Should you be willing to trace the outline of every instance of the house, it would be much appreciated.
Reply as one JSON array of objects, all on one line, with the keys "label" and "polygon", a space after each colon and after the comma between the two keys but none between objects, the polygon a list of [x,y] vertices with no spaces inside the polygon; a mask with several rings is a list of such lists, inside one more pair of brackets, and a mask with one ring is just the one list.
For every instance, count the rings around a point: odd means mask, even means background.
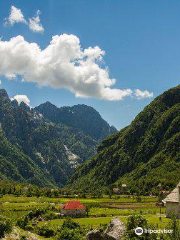
[{"label": "house", "polygon": [[61,210],[61,214],[65,215],[66,216],[86,216],[86,207],[78,201],[76,200],[72,201],[70,201],[65,204],[62,208]]},{"label": "house", "polygon": [[171,217],[176,216],[178,218],[180,218],[180,181],[179,183],[175,189],[164,199],[164,201],[166,205],[166,215],[167,217]]}]

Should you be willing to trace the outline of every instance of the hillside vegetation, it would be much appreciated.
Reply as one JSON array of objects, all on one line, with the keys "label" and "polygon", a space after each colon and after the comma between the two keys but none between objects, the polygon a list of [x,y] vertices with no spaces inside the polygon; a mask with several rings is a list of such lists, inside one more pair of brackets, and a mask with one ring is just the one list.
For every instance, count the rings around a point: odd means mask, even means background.
[{"label": "hillside vegetation", "polygon": [[[64,124],[66,121],[58,122],[59,114],[56,119],[53,123],[50,119],[51,117],[53,121],[53,113],[50,108],[46,109],[50,114],[48,118],[40,113],[40,110],[31,108],[23,102],[19,103],[15,100],[11,101],[6,91],[0,88],[0,162],[0,180],[11,180],[28,183],[35,184],[46,187],[62,187],[67,181],[72,174],[75,168],[81,163],[92,157],[96,152],[98,142],[99,141],[87,134],[81,129],[69,125],[70,118],[67,119],[67,126]],[[110,126],[100,117],[99,113],[94,110],[91,107],[78,105],[73,107],[76,108],[76,118],[82,118],[83,120],[83,112],[77,109],[86,108],[87,110],[84,115],[88,115],[88,108],[96,114],[93,116],[94,122],[102,121],[110,129]],[[86,124],[86,128],[94,132],[90,122]],[[105,133],[99,129],[99,134],[107,136],[110,132],[109,130]],[[49,103],[49,105],[58,109],[57,107]],[[77,117],[79,113],[81,117]]]},{"label": "hillside vegetation", "polygon": [[105,139],[98,148],[97,154],[90,160],[79,167],[71,179],[70,183],[72,184],[73,189],[80,189],[84,191],[91,191],[94,189],[100,189],[112,184],[119,185],[122,183],[127,183],[131,191],[140,191],[144,193],[152,192],[156,190],[160,182],[163,189],[168,189],[174,187],[180,179],[180,96],[180,86],[177,86],[159,96],[142,111],[129,126],[123,129],[119,132]]}]

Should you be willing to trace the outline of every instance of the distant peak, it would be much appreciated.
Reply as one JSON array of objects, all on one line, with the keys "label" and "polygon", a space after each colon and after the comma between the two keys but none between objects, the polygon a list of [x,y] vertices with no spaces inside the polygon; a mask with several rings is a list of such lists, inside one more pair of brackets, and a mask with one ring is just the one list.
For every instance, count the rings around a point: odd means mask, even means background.
[{"label": "distant peak", "polygon": [[49,101],[47,101],[43,104],[49,104],[54,105]]},{"label": "distant peak", "polygon": [[30,111],[30,108],[26,103],[22,102],[20,104],[20,108],[26,111]]},{"label": "distant peak", "polygon": [[57,107],[55,105],[48,101],[47,101],[44,103],[39,105],[42,106],[44,105],[45,106],[52,106]]},{"label": "distant peak", "polygon": [[42,111],[49,111],[51,109],[52,110],[53,109],[54,110],[58,108],[53,104],[51,102],[47,101],[48,102],[43,103],[36,107],[34,109],[41,112]]}]

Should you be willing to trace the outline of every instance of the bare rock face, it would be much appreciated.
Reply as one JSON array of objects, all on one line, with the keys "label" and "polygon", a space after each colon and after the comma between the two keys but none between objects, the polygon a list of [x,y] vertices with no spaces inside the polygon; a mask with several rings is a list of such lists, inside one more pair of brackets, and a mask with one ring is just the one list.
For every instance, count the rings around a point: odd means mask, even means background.
[{"label": "bare rock face", "polygon": [[96,229],[91,231],[86,235],[86,239],[91,240],[121,240],[124,234],[125,228],[124,223],[117,217],[116,217],[112,219],[109,225],[105,231],[104,233]]},{"label": "bare rock face", "polygon": [[107,240],[119,240],[121,239],[123,235],[125,230],[125,226],[123,222],[117,217],[116,217],[112,219],[109,225],[105,231],[104,233],[106,238],[104,239]]}]

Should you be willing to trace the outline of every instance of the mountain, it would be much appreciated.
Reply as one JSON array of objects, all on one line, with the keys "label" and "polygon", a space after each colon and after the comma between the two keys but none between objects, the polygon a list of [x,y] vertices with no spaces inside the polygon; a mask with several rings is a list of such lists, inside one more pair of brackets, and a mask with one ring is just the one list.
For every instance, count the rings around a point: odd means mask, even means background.
[{"label": "mountain", "polygon": [[122,183],[126,183],[131,191],[141,191],[143,194],[157,191],[157,186],[161,183],[162,189],[168,189],[173,187],[179,182],[180,176],[180,86],[171,89],[159,96],[146,107],[135,119],[131,124],[120,131],[102,141],[98,148],[97,153],[93,158],[79,167],[72,177],[70,182],[72,189],[80,189],[86,191],[96,189],[105,188],[111,184],[118,185]]},{"label": "mountain", "polygon": [[12,180],[34,184],[47,187],[63,186],[72,174],[77,166],[95,154],[97,147],[98,141],[85,134],[82,130],[72,126],[68,126],[62,123],[58,123],[52,122],[35,109],[31,108],[23,102],[19,105],[16,100],[10,100],[6,91],[0,88],[0,162],[0,180]]},{"label": "mountain", "polygon": [[68,158],[66,149],[61,140],[60,132],[58,127],[52,123],[45,120],[42,115],[32,110],[22,102],[19,106],[15,100],[11,102],[5,90],[0,90],[0,113],[1,135],[0,141],[1,145],[0,151],[1,161],[0,179],[18,180],[22,182],[26,181],[27,182],[43,186],[63,186],[73,171],[70,162]]},{"label": "mountain", "polygon": [[35,108],[35,110],[42,114],[45,118],[49,119],[52,122],[58,124],[63,124],[67,126],[71,127],[74,129],[78,129],[84,133],[87,136],[97,141],[99,141],[112,134],[116,132],[117,131],[115,127],[109,125],[100,115],[95,109],[89,106],[85,105],[77,105],[70,107],[61,107],[59,108],[49,102],[45,102],[47,103],[42,104]]},{"label": "mountain", "polygon": [[59,108],[49,102],[40,105],[34,108],[34,111],[38,112],[44,116],[48,120],[59,126],[61,133],[61,138],[65,146],[73,153],[78,157],[80,163],[84,162],[95,154],[99,141],[103,139],[109,135],[114,133],[117,131],[115,127],[109,125],[100,115],[95,109],[89,106],[83,105],[76,105],[72,107],[63,107]]},{"label": "mountain", "polygon": [[39,168],[38,167],[32,160],[21,151],[20,151],[7,140],[4,133],[0,127],[0,179],[2,180],[6,180],[13,181],[11,180],[22,182],[26,182],[33,183],[42,185],[53,186],[52,182],[48,179],[48,175]]}]

